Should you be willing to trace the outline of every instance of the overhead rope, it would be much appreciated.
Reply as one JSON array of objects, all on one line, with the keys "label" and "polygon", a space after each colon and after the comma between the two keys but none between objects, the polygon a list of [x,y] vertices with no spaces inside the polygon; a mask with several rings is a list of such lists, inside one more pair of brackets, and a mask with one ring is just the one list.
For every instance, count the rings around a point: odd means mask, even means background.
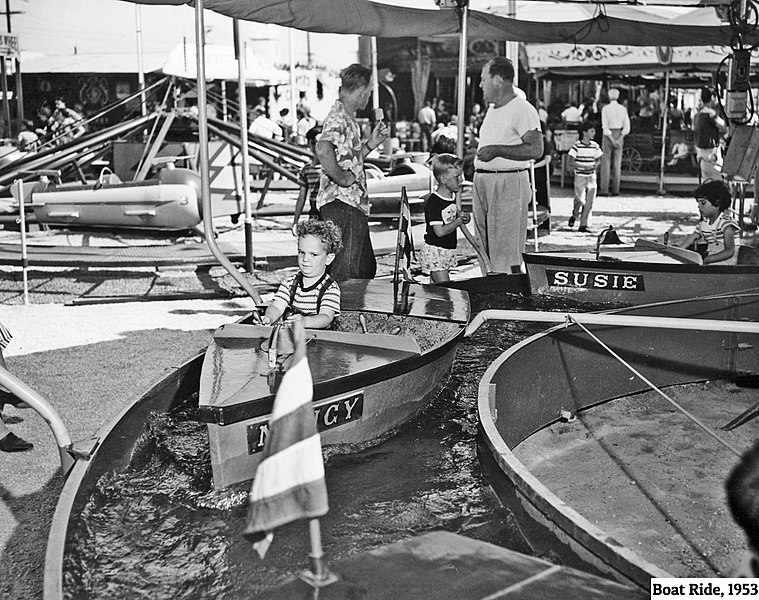
[{"label": "overhead rope", "polygon": [[568,315],[566,320],[577,325],[611,355],[653,390],[713,438],[737,456],[742,457],[743,453],[714,432],[709,427],[666,394],[615,352],[581,323]]}]

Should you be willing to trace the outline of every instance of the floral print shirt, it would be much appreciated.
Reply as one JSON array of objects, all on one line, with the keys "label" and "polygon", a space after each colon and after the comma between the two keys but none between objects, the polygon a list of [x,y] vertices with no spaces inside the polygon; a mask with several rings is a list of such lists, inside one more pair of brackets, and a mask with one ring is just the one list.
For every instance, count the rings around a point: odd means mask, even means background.
[{"label": "floral print shirt", "polygon": [[355,183],[348,187],[339,187],[324,171],[321,177],[319,194],[317,202],[319,208],[325,204],[334,200],[339,200],[359,209],[368,215],[369,207],[360,128],[354,117],[349,114],[341,101],[337,100],[324,122],[320,140],[328,141],[334,145],[338,164],[342,169],[352,171],[356,179]]}]

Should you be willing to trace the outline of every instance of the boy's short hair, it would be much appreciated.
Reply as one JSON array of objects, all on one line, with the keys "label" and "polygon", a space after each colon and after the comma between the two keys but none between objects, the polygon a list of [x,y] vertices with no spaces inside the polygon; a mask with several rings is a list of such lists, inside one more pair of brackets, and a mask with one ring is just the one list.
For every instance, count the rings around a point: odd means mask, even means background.
[{"label": "boy's short hair", "polygon": [[695,189],[694,194],[695,198],[706,198],[710,203],[718,208],[722,212],[729,208],[732,203],[732,196],[730,191],[726,184],[721,181],[716,180],[712,180],[702,184]]},{"label": "boy's short hair", "polygon": [[440,153],[433,156],[431,160],[431,166],[433,175],[437,181],[450,169],[463,167],[463,160],[456,155],[451,153]]},{"label": "boy's short hair", "polygon": [[596,126],[594,122],[590,121],[585,121],[580,124],[579,128],[579,132],[582,134],[591,129],[596,129]]},{"label": "boy's short hair", "polygon": [[759,551],[759,442],[757,442],[744,454],[739,464],[733,468],[726,481],[725,486],[728,506],[734,520],[743,530],[753,551]]},{"label": "boy's short hair", "polygon": [[308,130],[305,136],[306,140],[310,143],[316,141],[317,136],[321,134],[322,130],[322,126],[315,126]]},{"label": "boy's short hair", "polygon": [[325,221],[314,219],[309,219],[298,224],[297,229],[297,234],[298,238],[311,235],[321,240],[325,245],[328,254],[335,254],[341,250],[343,246],[342,239],[342,233],[339,227],[329,220]]}]

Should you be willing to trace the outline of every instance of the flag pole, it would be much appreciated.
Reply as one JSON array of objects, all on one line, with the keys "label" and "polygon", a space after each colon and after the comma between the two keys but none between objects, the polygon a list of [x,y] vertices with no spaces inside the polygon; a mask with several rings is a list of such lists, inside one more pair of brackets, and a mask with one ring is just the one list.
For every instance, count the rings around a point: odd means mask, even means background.
[{"label": "flag pole", "polygon": [[338,576],[329,571],[322,563],[323,551],[321,539],[320,524],[319,518],[309,519],[309,530],[311,550],[309,555],[310,561],[310,571],[305,571],[300,575],[301,579],[313,587],[318,588],[324,587],[338,580]]},{"label": "flag pole", "polygon": [[406,186],[401,186],[401,195],[398,222],[398,226],[396,246],[394,271],[393,278],[393,282],[397,284],[399,280],[399,276],[400,258],[402,235],[403,219],[404,199],[406,196]]}]

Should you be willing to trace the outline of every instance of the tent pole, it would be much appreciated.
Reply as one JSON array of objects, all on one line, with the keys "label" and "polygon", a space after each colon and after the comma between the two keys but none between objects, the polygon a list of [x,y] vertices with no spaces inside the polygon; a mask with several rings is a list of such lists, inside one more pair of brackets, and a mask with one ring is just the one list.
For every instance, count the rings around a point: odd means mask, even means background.
[{"label": "tent pole", "polygon": [[670,70],[668,69],[665,73],[665,83],[664,106],[661,128],[662,134],[662,142],[660,163],[659,186],[658,195],[665,195],[664,183],[664,175],[666,155],[666,140],[667,132],[668,110],[669,87],[670,81]]},{"label": "tent pole", "polygon": [[[211,193],[210,185],[209,142],[206,94],[205,83],[205,55],[204,4],[204,0],[196,0],[195,7],[195,30],[197,74],[198,117],[199,159],[204,230],[206,241],[212,253],[220,263],[257,304],[261,303],[260,295],[250,283],[229,260],[223,253],[216,242],[213,221]],[[258,314],[255,310],[252,315],[260,320]],[[244,154],[248,148],[244,148]]]},{"label": "tent pole", "polygon": [[142,22],[141,5],[137,4],[135,6],[135,18],[136,40],[137,49],[138,71],[138,86],[140,90],[140,99],[141,115],[146,115],[147,113],[145,90],[145,80],[143,56]]},{"label": "tent pole", "polygon": [[290,78],[289,76],[290,90],[290,123],[292,123],[292,127],[287,142],[291,142],[297,125],[296,102],[296,88],[295,65],[293,46],[293,29],[289,27],[288,34],[288,42],[289,64]]},{"label": "tent pole", "polygon": [[467,42],[468,4],[468,0],[466,0],[460,12],[460,40],[459,53],[458,76],[457,106],[458,126],[458,131],[456,153],[460,158],[464,158],[464,141],[466,124],[465,115],[466,86],[467,72]]},{"label": "tent pole", "polygon": [[254,262],[253,255],[253,226],[249,179],[250,175],[250,162],[248,140],[248,125],[246,79],[245,73],[247,69],[245,44],[241,44],[239,20],[233,19],[233,34],[235,49],[235,53],[238,63],[238,92],[241,151],[241,181],[243,193],[244,213],[245,265],[246,272],[253,273]]},{"label": "tent pole", "polygon": [[379,84],[378,77],[377,54],[377,42],[376,37],[372,36],[371,39],[371,59],[372,83],[373,87],[372,96],[372,108],[375,109],[379,108]]}]

